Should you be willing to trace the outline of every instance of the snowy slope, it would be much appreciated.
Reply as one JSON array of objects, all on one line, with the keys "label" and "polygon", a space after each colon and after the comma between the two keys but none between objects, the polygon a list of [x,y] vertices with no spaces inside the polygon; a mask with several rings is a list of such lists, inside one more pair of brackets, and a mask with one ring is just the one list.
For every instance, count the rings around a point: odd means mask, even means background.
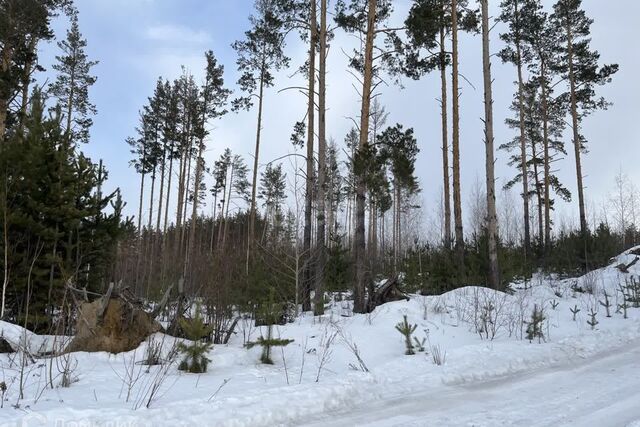
[{"label": "snowy slope", "polygon": [[[7,384],[4,406],[0,411],[0,425],[56,425],[75,420],[84,425],[108,425],[113,419],[126,425],[192,425],[255,426],[298,425],[308,421],[327,423],[327,414],[340,414],[353,408],[356,417],[351,424],[333,416],[334,425],[367,425],[418,425],[432,411],[420,412],[418,402],[431,396],[451,396],[445,403],[442,397],[427,407],[438,413],[439,425],[446,425],[460,412],[469,425],[517,424],[518,402],[530,386],[539,391],[555,385],[555,379],[566,383],[566,390],[583,385],[569,382],[574,368],[598,373],[590,389],[606,391],[607,383],[614,388],[621,374],[628,383],[638,378],[627,374],[640,350],[640,309],[628,308],[628,320],[615,310],[622,297],[615,290],[630,275],[640,275],[640,265],[635,264],[627,275],[620,272],[614,265],[631,262],[635,257],[627,252],[614,259],[611,266],[577,279],[554,280],[537,277],[511,295],[476,287],[465,287],[440,296],[414,296],[411,300],[385,304],[369,315],[351,315],[348,302],[336,302],[327,315],[317,319],[307,313],[289,325],[277,327],[277,335],[296,340],[282,350],[274,349],[274,366],[258,364],[260,349],[245,350],[242,342],[257,338],[261,331],[243,321],[229,344],[215,346],[209,356],[212,361],[206,374],[197,375],[180,372],[176,366],[148,368],[137,363],[143,358],[146,343],[132,353],[113,355],[102,353],[73,353],[74,383],[68,388],[46,388],[49,369],[54,374],[54,386],[59,383],[59,368],[64,359],[39,359],[24,370],[24,398],[18,400],[20,364],[17,356],[1,355],[2,370],[0,380]],[[476,387],[493,395],[497,406],[487,405],[495,423],[475,423],[473,418],[482,405],[470,406],[464,414],[459,408]],[[406,315],[410,322],[418,325],[415,336],[426,341],[426,352],[405,356],[403,338],[393,327]],[[371,407],[391,407],[406,397],[409,401],[407,409],[414,418],[373,422],[383,415],[376,412],[360,421],[356,416]],[[544,340],[530,342],[524,338],[534,304],[545,309]],[[22,332],[17,326],[2,323],[2,335],[15,340],[26,335],[31,349],[36,349],[52,339]],[[549,415],[537,425],[555,425],[570,421],[551,416],[562,409],[560,404],[548,408]],[[594,406],[598,393],[576,393],[580,407]],[[599,302],[605,289],[610,297],[612,318],[607,318]],[[627,423],[640,418],[639,408],[620,408]],[[435,365],[431,352],[437,346],[447,355],[443,366]],[[167,352],[176,340],[158,333],[154,338]],[[598,312],[594,331],[587,323],[591,309]],[[146,407],[155,382],[158,392]],[[501,412],[497,403],[502,399],[509,408]],[[514,381],[524,375],[534,383]],[[593,294],[574,291],[578,288],[592,289]],[[620,425],[604,416],[605,425]],[[570,308],[579,307],[575,322]],[[531,405],[530,411],[540,411],[542,406]],[[610,373],[619,363],[623,371]],[[565,395],[556,389],[554,400]],[[352,351],[356,345],[361,362]],[[498,379],[498,386],[485,385]]]}]

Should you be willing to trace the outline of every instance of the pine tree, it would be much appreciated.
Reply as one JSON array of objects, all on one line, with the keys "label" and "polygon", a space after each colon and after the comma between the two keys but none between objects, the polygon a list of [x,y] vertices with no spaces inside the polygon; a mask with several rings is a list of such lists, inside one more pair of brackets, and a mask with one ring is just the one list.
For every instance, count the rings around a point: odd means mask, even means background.
[{"label": "pine tree", "polygon": [[[364,163],[370,152],[369,146],[370,114],[371,100],[375,90],[379,83],[380,74],[383,68],[393,61],[398,50],[399,40],[395,29],[384,26],[392,11],[392,2],[385,0],[352,0],[347,3],[342,0],[337,2],[335,19],[337,24],[347,32],[358,34],[364,42],[361,51],[355,51],[351,57],[350,64],[355,70],[362,74],[362,87],[360,91],[361,101],[358,146],[353,160],[355,164]],[[366,201],[366,182],[364,173],[365,169],[355,168],[355,215],[354,246],[356,279],[354,285],[354,312],[363,313],[366,309],[366,303],[365,288],[369,280],[366,265],[365,213]],[[392,47],[391,51],[383,50],[383,53],[374,55],[377,34],[385,34],[385,44]]]},{"label": "pine tree", "polygon": [[524,252],[527,257],[531,247],[531,235],[530,226],[531,218],[529,204],[529,175],[527,171],[527,148],[526,141],[524,93],[525,80],[523,72],[526,66],[531,60],[533,54],[526,38],[527,34],[526,26],[532,22],[531,15],[537,11],[535,0],[503,0],[501,4],[502,12],[499,19],[508,24],[508,31],[500,36],[507,46],[500,53],[503,62],[509,62],[515,65],[517,72],[518,102],[520,142],[520,172],[523,189],[522,193],[524,222]]},{"label": "pine tree", "polygon": [[204,158],[205,140],[209,133],[207,126],[209,120],[217,119],[225,115],[227,111],[225,107],[231,91],[225,88],[223,75],[224,71],[224,67],[218,64],[217,60],[214,56],[212,50],[205,53],[206,62],[205,75],[205,81],[200,90],[200,96],[198,108],[199,117],[196,117],[195,136],[198,140],[198,145],[196,163],[194,174],[193,200],[188,248],[185,258],[183,276],[185,276],[188,270],[190,257],[195,243],[196,233],[196,223],[201,186],[203,185],[203,177],[205,169]]},{"label": "pine tree", "polygon": [[[449,166],[448,102],[446,68],[452,64],[452,53],[446,49],[446,39],[452,31],[452,0],[414,0],[405,23],[409,40],[409,45],[405,52],[403,73],[415,79],[419,78],[424,74],[438,68],[440,73],[441,85],[441,97],[440,101],[441,111],[443,193],[444,227],[443,245],[450,250],[452,237],[451,222],[451,190]],[[468,1],[456,1],[456,20],[457,24],[456,35],[458,29],[471,32],[476,31],[478,26],[477,14],[473,11],[468,9]]]},{"label": "pine tree", "polygon": [[500,273],[498,257],[498,221],[496,207],[495,184],[495,167],[493,117],[493,108],[492,81],[489,38],[489,21],[488,0],[481,0],[482,20],[483,69],[484,84],[485,128],[485,171],[487,215],[486,221],[488,246],[489,269],[488,280],[490,286],[495,289],[500,289]]},{"label": "pine tree", "polygon": [[558,47],[560,72],[569,85],[568,91],[561,95],[570,106],[571,122],[575,157],[581,234],[585,245],[585,257],[587,248],[588,229],[584,193],[583,174],[581,158],[582,154],[586,148],[586,138],[580,133],[580,126],[585,117],[597,109],[606,109],[609,104],[604,98],[598,98],[595,91],[596,86],[601,86],[610,82],[613,76],[618,70],[618,64],[599,66],[600,54],[590,48],[590,27],[593,22],[581,8],[582,0],[559,0],[554,6],[554,12],[551,18],[553,29],[557,34],[561,34]]},{"label": "pine tree", "polygon": [[394,238],[393,247],[393,269],[397,271],[401,247],[401,214],[406,203],[404,196],[416,193],[419,189],[417,179],[415,175],[415,163],[419,151],[412,127],[404,130],[403,125],[398,124],[388,128],[378,137],[377,143],[380,145],[383,157],[389,165],[393,186],[393,234]]},{"label": "pine tree", "polygon": [[56,108],[53,115],[47,118],[44,112],[45,103],[38,90],[33,94],[23,136],[15,134],[16,143],[3,144],[0,158],[2,162],[1,188],[5,189],[2,217],[5,239],[2,243],[3,252],[10,251],[4,266],[9,271],[6,301],[10,319],[25,321],[30,328],[42,330],[50,326],[51,314],[61,306],[65,287],[69,284],[98,293],[111,278],[117,250],[125,225],[122,220],[123,202],[117,190],[104,196],[102,189],[107,176],[105,169],[68,145],[61,107]]},{"label": "pine tree", "polygon": [[234,109],[249,109],[253,104],[253,96],[257,97],[258,107],[257,125],[254,158],[251,199],[250,204],[246,270],[248,274],[250,256],[255,234],[256,204],[259,157],[261,138],[264,95],[264,89],[274,86],[274,78],[273,73],[288,66],[289,59],[283,51],[284,43],[283,22],[277,0],[256,0],[255,7],[255,15],[250,16],[251,29],[245,32],[245,39],[233,43],[232,47],[236,50],[238,57],[236,62],[241,76],[238,83],[242,91],[247,93],[246,97],[237,98],[233,102]]},{"label": "pine tree", "polygon": [[[50,21],[62,11],[70,16],[74,11],[70,0],[5,0],[0,3],[0,142],[4,142],[7,129],[23,132],[26,121],[30,92],[29,87],[34,73],[42,69],[38,64],[38,43],[50,40],[54,37]],[[20,107],[17,112],[10,108],[10,100],[20,97]]]},{"label": "pine tree", "polygon": [[96,114],[96,109],[89,99],[89,88],[96,82],[97,78],[91,75],[91,70],[98,62],[89,60],[85,51],[87,43],[80,33],[77,14],[72,14],[71,19],[71,25],[65,40],[59,42],[58,46],[62,52],[61,56],[56,56],[57,63],[52,66],[58,73],[56,80],[49,87],[50,94],[57,98],[62,107],[65,123],[65,133],[67,137],[67,144],[74,145],[81,142],[86,143],[89,139],[89,129],[92,125],[91,116]]},{"label": "pine tree", "polygon": [[[554,173],[546,170],[547,164],[558,159],[566,154],[562,138],[565,125],[564,121],[565,111],[561,104],[557,102],[548,102],[544,108],[543,91],[538,87],[539,80],[535,79],[525,83],[523,90],[523,102],[526,154],[526,172],[529,180],[535,184],[529,187],[528,198],[536,197],[538,210],[538,236],[541,246],[546,240],[546,229],[543,221],[546,216],[545,210],[547,206],[552,210],[556,200],[547,194],[547,187],[563,200],[571,201],[571,193],[561,182],[558,176]],[[520,95],[516,92],[511,108],[514,113],[515,117],[506,119],[506,124],[511,128],[518,130],[518,136],[506,143],[501,145],[500,149],[513,153],[509,161],[509,165],[515,165],[518,171],[515,177],[505,184],[505,188],[511,188],[517,183],[522,181],[522,173],[521,166],[522,162],[519,131],[521,125],[520,120]]]},{"label": "pine tree", "polygon": [[265,215],[265,220],[266,224],[264,229],[263,242],[267,233],[267,226],[271,224],[273,241],[277,241],[283,219],[282,208],[282,204],[286,197],[286,173],[283,172],[281,163],[274,167],[270,163],[262,173],[260,183],[259,198],[263,199],[266,210]]}]

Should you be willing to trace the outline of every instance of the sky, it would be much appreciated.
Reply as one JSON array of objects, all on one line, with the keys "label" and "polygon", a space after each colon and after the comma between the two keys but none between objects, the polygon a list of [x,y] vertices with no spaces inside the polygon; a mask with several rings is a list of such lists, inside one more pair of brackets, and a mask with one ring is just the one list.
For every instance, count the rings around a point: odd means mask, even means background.
[{"label": "sky", "polygon": [[[109,188],[119,187],[128,203],[127,215],[136,213],[140,178],[129,164],[131,157],[125,138],[134,135],[139,111],[153,91],[158,77],[173,79],[179,76],[183,65],[200,81],[203,75],[205,51],[211,49],[225,68],[225,81],[238,95],[235,51],[229,46],[248,29],[253,0],[76,0],[81,31],[87,40],[89,59],[101,61],[92,69],[98,80],[89,93],[98,110],[91,133],[91,142],[82,148],[94,161],[103,160],[109,172]],[[609,201],[616,173],[624,171],[634,183],[640,184],[640,126],[640,108],[636,98],[640,92],[640,53],[630,37],[640,11],[640,2],[625,0],[583,0],[583,7],[595,21],[592,27],[592,47],[600,51],[602,63],[619,63],[620,69],[612,83],[598,91],[614,104],[608,111],[599,111],[585,120],[582,131],[589,141],[589,151],[583,161],[587,199],[592,210],[601,210]],[[438,211],[442,186],[439,93],[439,76],[435,73],[417,81],[403,79],[402,86],[392,85],[381,88],[379,98],[390,113],[389,124],[399,123],[414,128],[420,150],[416,168],[422,189],[422,205],[429,211]],[[460,68],[464,78],[461,89],[461,164],[463,200],[467,200],[484,175],[483,108],[481,44],[480,36],[462,35],[460,43]],[[306,49],[295,34],[287,39],[287,53],[291,58],[291,69],[279,73],[275,87],[266,92],[262,147],[260,157],[261,166],[293,151],[289,139],[294,122],[304,119],[305,96],[297,91],[280,91],[286,87],[304,84],[304,76],[295,75],[296,68],[305,61]],[[344,53],[355,42],[351,36],[339,33],[332,43],[328,59],[327,134],[340,143],[359,112],[359,98],[354,88],[355,80],[347,70],[347,59]],[[210,125],[211,133],[205,158],[211,164],[227,146],[251,163],[255,140],[256,110],[226,116]],[[504,123],[515,87],[516,70],[493,55],[495,141],[497,147],[515,135]],[[577,220],[575,165],[568,133],[566,139],[569,155],[555,164],[559,177],[575,195],[572,204],[558,203],[558,214]],[[52,79],[51,66],[58,51],[55,41],[40,46],[40,62],[48,70],[41,78]],[[509,154],[497,150],[496,177],[499,184],[506,182],[516,173],[507,163]],[[393,22],[402,22],[410,4],[409,0],[395,0]],[[498,36],[503,27],[499,24],[493,27],[491,52],[495,54],[502,46]],[[57,38],[63,38],[68,23],[62,17],[54,22]],[[498,1],[492,0],[491,15],[496,18]],[[544,0],[549,11],[554,1]]]}]

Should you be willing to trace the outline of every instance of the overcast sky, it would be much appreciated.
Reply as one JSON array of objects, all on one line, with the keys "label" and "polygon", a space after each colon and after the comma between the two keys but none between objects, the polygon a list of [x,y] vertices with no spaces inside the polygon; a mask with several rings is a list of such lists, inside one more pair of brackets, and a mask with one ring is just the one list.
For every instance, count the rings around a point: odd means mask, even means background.
[{"label": "overcast sky", "polygon": [[[248,29],[248,16],[252,11],[253,0],[76,0],[81,31],[88,42],[89,58],[101,61],[92,71],[99,78],[89,93],[98,110],[91,133],[91,142],[83,150],[96,161],[102,157],[110,173],[109,186],[121,188],[131,214],[137,212],[138,176],[128,164],[131,157],[124,138],[134,134],[139,110],[153,90],[158,76],[173,79],[179,75],[183,64],[200,80],[204,63],[204,51],[210,49],[225,66],[225,81],[235,89],[235,53],[229,46]],[[589,141],[589,152],[584,161],[588,199],[600,207],[614,185],[614,176],[621,168],[636,183],[640,184],[640,102],[640,52],[632,36],[640,11],[640,2],[629,0],[583,0],[588,15],[594,18],[592,46],[600,51],[603,63],[619,63],[620,69],[612,83],[599,92],[615,104],[608,111],[598,112],[584,122],[583,132]],[[417,170],[422,188],[425,208],[432,211],[441,196],[441,175],[439,91],[439,77],[434,74],[416,82],[404,80],[404,89],[394,86],[383,88],[380,99],[390,113],[390,124],[398,122],[415,129],[420,149]],[[475,182],[483,177],[484,165],[481,47],[479,36],[462,36],[460,69],[469,83],[463,82],[461,100],[461,150],[463,198],[469,193]],[[294,69],[282,73],[265,98],[264,135],[260,160],[262,164],[293,151],[289,139],[293,124],[304,117],[305,101],[303,95],[293,91],[278,93],[278,89],[304,82],[303,77],[289,78]],[[342,141],[359,109],[353,78],[346,70],[346,59],[340,48],[353,42],[340,33],[333,42],[329,58],[328,93],[328,135]],[[210,163],[227,147],[251,160],[255,136],[255,110],[227,116],[213,125],[206,158]],[[504,124],[514,89],[515,69],[493,57],[496,147],[514,135]],[[575,160],[571,154],[557,164],[559,176],[575,195]],[[292,35],[287,48],[293,69],[304,61],[305,47]],[[501,184],[513,176],[514,170],[507,165],[508,153],[497,152],[497,178]],[[49,69],[57,49],[55,43],[41,46],[41,63]],[[410,0],[397,0],[394,20],[401,22],[410,4]],[[492,34],[492,53],[500,49],[498,34],[502,28],[498,24]],[[55,23],[57,37],[63,37],[67,23],[62,19]],[[569,216],[578,210],[575,198],[572,204],[559,206]],[[492,0],[492,16],[496,17],[498,0]],[[544,1],[549,10],[554,1]]]}]

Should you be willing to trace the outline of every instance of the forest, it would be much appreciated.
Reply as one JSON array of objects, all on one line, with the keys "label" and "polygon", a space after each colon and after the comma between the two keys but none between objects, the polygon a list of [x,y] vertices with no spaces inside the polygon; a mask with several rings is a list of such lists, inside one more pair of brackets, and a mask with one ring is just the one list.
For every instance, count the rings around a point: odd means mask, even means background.
[{"label": "forest", "polygon": [[[276,336],[274,326],[295,322],[302,316],[323,320],[339,302],[349,310],[341,316],[374,315],[382,304],[408,296],[437,297],[474,285],[508,296],[541,282],[581,277],[609,266],[616,256],[639,245],[640,191],[623,172],[611,172],[611,193],[604,209],[589,204],[584,161],[593,142],[583,130],[594,114],[605,115],[613,100],[603,98],[602,88],[615,80],[619,65],[605,63],[591,41],[594,18],[586,13],[581,0],[411,0],[407,15],[399,16],[392,0],[254,0],[242,36],[223,52],[202,51],[204,68],[195,75],[185,66],[177,79],[159,75],[125,141],[113,141],[137,176],[137,197],[128,199],[112,184],[109,164],[85,154],[92,141],[93,120],[101,114],[91,97],[100,58],[91,56],[82,30],[83,16],[72,0],[0,0],[0,247],[3,278],[0,319],[41,336],[79,336],[87,312],[83,304],[102,303],[97,315],[107,317],[114,297],[157,317],[167,335],[194,340],[194,344],[177,344],[176,352],[186,355],[178,370],[206,372],[210,343],[227,344],[246,320],[266,329],[256,341],[242,340],[246,348],[262,347],[261,362],[272,364],[280,349],[295,341]],[[430,117],[429,135],[440,147],[427,155],[437,160],[440,182],[422,182],[416,173],[426,146],[413,129],[420,123],[393,123],[380,88],[402,91],[404,81],[425,81],[435,75],[438,86],[428,88],[433,97],[404,92],[438,106],[440,117]],[[482,134],[473,136],[482,143],[483,158],[461,158],[461,129],[471,119],[461,120],[462,90],[469,83],[459,67],[466,34],[481,39],[481,63],[465,65],[482,69]],[[337,56],[347,56],[349,67],[343,71],[357,94],[347,135],[337,135],[326,115],[332,100],[330,62]],[[265,137],[265,109],[278,109],[277,103],[304,96],[305,106],[288,132],[275,141]],[[252,114],[254,139],[245,143],[249,154],[225,146],[215,128],[243,111]],[[504,84],[512,93],[507,120],[494,120],[494,88]],[[536,304],[520,338],[542,341],[544,316]],[[407,339],[407,352],[422,348],[406,316],[395,328]],[[461,170],[473,163],[484,172],[472,193],[465,198],[473,183],[463,182]],[[560,220],[559,205],[577,207],[577,215],[570,224]],[[265,146],[285,145],[287,154],[274,159],[263,156]],[[43,63],[38,58],[44,45],[55,46],[55,62]],[[496,176],[496,162],[506,162],[511,174],[503,184]],[[508,66],[511,81],[495,80],[491,70]],[[305,62],[294,62],[291,45],[304,44]],[[638,289],[632,277],[621,290],[622,301]],[[437,212],[431,232],[425,233],[425,211]],[[440,194],[438,206],[425,205],[424,192]],[[300,76],[305,85],[281,78],[282,74]],[[509,140],[497,140],[496,128],[508,131]],[[633,271],[635,262],[622,262],[621,272]],[[352,45],[338,46],[341,35],[349,35]],[[64,22],[65,33],[54,31],[54,22]],[[490,338],[487,323],[477,332]],[[574,171],[569,183],[560,170]],[[231,52],[236,62],[220,61]],[[213,158],[208,154],[212,147],[222,154]]]}]

